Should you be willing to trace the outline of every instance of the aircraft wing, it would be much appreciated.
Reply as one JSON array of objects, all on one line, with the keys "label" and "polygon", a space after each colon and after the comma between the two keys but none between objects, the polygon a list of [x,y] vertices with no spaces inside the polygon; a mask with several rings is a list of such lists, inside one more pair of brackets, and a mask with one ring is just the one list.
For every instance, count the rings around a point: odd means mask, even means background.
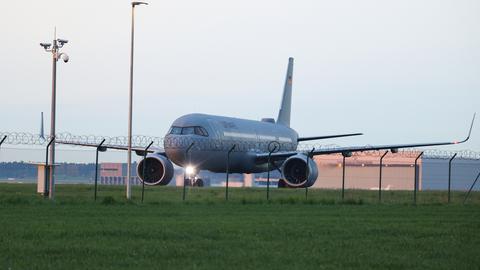
[{"label": "aircraft wing", "polygon": [[[398,149],[405,148],[436,146],[458,144],[463,143],[469,140],[470,136],[473,126],[475,115],[474,116],[470,128],[468,135],[465,140],[459,141],[429,143],[402,144],[385,145],[361,146],[340,147],[328,149],[324,149],[314,150],[311,152],[306,151],[303,153],[314,155],[323,155],[330,154],[341,153],[345,156],[350,156],[352,152],[358,152],[380,150],[389,150],[397,153]],[[277,160],[282,160],[294,155],[301,153],[298,151],[289,151],[285,152],[280,152],[272,153],[270,157],[272,161]],[[268,159],[269,153],[262,153],[256,155],[256,162],[266,162]]]},{"label": "aircraft wing", "polygon": [[[87,143],[72,142],[66,141],[54,141],[59,144],[72,145],[80,146],[93,147],[99,147],[99,144]],[[122,150],[128,150],[128,146],[118,145],[114,145],[104,144],[100,146],[100,151],[106,151],[107,149]],[[132,151],[135,151],[137,155],[142,156],[143,156],[145,151],[145,147],[132,146]],[[165,153],[162,149],[154,147],[150,147],[147,151],[147,153],[154,153],[154,152],[158,153],[162,155],[165,155]]]},{"label": "aircraft wing", "polygon": [[319,140],[333,138],[345,137],[352,136],[356,136],[363,135],[363,133],[351,133],[349,134],[329,135],[325,136],[307,137],[299,137],[297,140],[298,142],[303,141]]}]

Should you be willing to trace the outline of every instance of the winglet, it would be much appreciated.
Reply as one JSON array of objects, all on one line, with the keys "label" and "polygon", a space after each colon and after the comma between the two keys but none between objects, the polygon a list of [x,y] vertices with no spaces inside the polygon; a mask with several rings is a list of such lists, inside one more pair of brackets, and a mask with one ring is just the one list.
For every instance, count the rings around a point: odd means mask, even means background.
[{"label": "winglet", "polygon": [[469,131],[468,135],[465,140],[459,142],[455,142],[455,144],[463,143],[469,140],[472,130],[473,127],[476,114],[475,112],[473,116],[473,117]]}]

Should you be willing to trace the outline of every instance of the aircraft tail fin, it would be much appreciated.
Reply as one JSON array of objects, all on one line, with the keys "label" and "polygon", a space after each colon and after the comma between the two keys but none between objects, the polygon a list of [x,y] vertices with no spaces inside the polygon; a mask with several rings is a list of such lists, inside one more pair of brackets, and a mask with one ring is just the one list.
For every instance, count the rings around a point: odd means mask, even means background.
[{"label": "aircraft tail fin", "polygon": [[279,124],[284,125],[289,127],[290,125],[291,104],[292,94],[293,70],[294,58],[290,57],[289,59],[286,77],[284,87],[280,110],[279,111],[278,117],[276,122]]}]

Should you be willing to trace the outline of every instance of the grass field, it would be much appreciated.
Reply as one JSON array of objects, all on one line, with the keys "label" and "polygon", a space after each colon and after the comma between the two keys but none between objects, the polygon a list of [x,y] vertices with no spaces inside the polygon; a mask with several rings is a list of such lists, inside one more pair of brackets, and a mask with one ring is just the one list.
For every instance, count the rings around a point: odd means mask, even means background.
[{"label": "grass field", "polygon": [[454,192],[452,204],[446,205],[446,192],[420,192],[417,206],[412,204],[412,192],[389,191],[384,193],[384,203],[377,204],[377,191],[359,191],[347,190],[343,204],[338,190],[309,190],[307,200],[304,190],[271,190],[271,201],[266,202],[264,189],[230,189],[230,202],[224,202],[224,188],[188,188],[186,202],[182,202],[181,188],[157,187],[147,189],[144,204],[139,201],[140,189],[135,188],[133,201],[125,201],[123,187],[100,186],[97,203],[93,201],[93,187],[85,185],[58,185],[56,202],[45,200],[35,194],[35,184],[0,184],[0,269],[233,269],[480,269],[480,193],[474,192],[466,205],[462,204],[464,192]]}]

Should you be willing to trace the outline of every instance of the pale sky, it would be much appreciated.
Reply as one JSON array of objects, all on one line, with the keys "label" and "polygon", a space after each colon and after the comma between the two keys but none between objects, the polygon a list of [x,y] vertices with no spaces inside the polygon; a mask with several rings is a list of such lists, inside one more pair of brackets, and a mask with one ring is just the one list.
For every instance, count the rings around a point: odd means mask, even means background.
[{"label": "pale sky", "polygon": [[[196,112],[255,119],[277,117],[288,57],[295,57],[293,88],[292,126],[302,136],[310,136],[362,131],[365,136],[324,141],[341,145],[389,144],[457,140],[465,138],[474,111],[480,112],[480,1],[369,1],[305,1],[254,0],[231,1],[211,0],[193,1],[150,1],[150,5],[136,7],[136,24],[134,108],[134,133],[162,137],[174,119],[184,114]],[[1,90],[0,131],[38,132],[40,112],[45,112],[47,133],[50,114],[51,82],[51,55],[44,52],[38,42],[51,42],[55,25],[59,37],[70,40],[62,51],[70,55],[70,63],[58,62],[57,131],[83,135],[119,136],[127,134],[130,33],[130,1],[41,1],[25,0],[4,2],[0,19],[0,82]],[[480,118],[470,140],[466,145],[441,148],[450,150],[465,149],[480,151]]]}]

